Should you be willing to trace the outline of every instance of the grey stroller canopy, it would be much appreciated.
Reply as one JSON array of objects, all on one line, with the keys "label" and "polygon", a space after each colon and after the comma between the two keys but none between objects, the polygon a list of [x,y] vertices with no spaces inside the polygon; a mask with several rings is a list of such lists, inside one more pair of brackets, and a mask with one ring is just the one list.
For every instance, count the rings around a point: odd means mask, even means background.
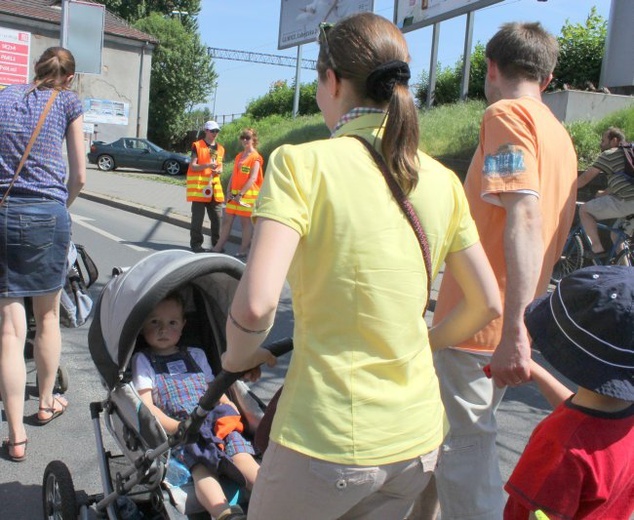
[{"label": "grey stroller canopy", "polygon": [[242,262],[226,255],[214,254],[197,254],[182,250],[167,250],[150,255],[107,283],[97,301],[93,320],[88,335],[89,350],[104,384],[110,389],[123,380],[146,316],[167,294],[176,289],[184,289],[190,291],[199,306],[204,306],[216,345],[225,345],[225,326],[228,310],[238,283],[244,269]]}]

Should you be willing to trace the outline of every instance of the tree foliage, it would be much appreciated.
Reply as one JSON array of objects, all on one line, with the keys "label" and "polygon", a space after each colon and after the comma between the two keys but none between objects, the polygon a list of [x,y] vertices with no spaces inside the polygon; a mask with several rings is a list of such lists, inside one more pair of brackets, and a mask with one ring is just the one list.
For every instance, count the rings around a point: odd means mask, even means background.
[{"label": "tree foliage", "polygon": [[599,86],[601,67],[607,33],[607,22],[604,18],[597,14],[596,7],[592,8],[584,24],[571,24],[568,20],[563,26],[558,40],[560,47],[560,55],[557,67],[554,72],[554,79],[551,85],[551,89],[562,89],[566,83],[570,88],[579,89],[587,89],[590,82],[595,88]]},{"label": "tree foliage", "polygon": [[175,16],[181,21],[188,19],[194,20],[201,10],[201,0],[102,0],[100,3],[104,4],[107,10],[117,15],[132,25],[139,20],[147,17],[154,13],[159,13],[164,15]]},{"label": "tree foliage", "polygon": [[[452,67],[444,67],[439,63],[437,67],[436,85],[434,93],[434,105],[440,105],[457,102],[459,98],[461,89],[463,60],[461,59]],[[468,99],[484,99],[484,81],[486,74],[485,46],[478,42],[472,52],[470,60]],[[425,106],[427,98],[427,93],[429,86],[429,74],[424,70],[421,75],[419,85],[415,93],[415,97],[420,106]]]},{"label": "tree foliage", "polygon": [[[280,80],[273,83],[268,92],[263,96],[250,102],[247,106],[246,113],[257,120],[272,115],[291,115],[293,110],[293,105],[295,90],[295,85],[289,85],[285,80]],[[317,80],[311,83],[300,84],[299,113],[303,115],[308,115],[318,113],[319,109],[316,102]]]},{"label": "tree foliage", "polygon": [[156,12],[136,22],[135,27],[156,37],[160,42],[153,52],[150,91],[150,102],[148,122],[148,137],[162,146],[169,147],[187,130],[186,115],[195,105],[203,103],[211,93],[217,78],[212,61],[201,42],[198,32],[188,31],[178,20],[164,17]]},{"label": "tree foliage", "polygon": [[[560,53],[558,64],[554,72],[554,79],[548,90],[556,90],[566,87],[576,89],[588,89],[590,82],[595,88],[599,86],[601,66],[607,32],[607,21],[599,15],[593,6],[584,24],[572,24],[566,21],[558,38]],[[439,62],[437,70],[436,88],[434,94],[434,105],[441,105],[459,101],[462,72],[462,58],[452,67],[443,67]],[[471,55],[470,74],[468,95],[469,99],[484,99],[484,82],[486,75],[485,45],[477,43]],[[420,106],[425,106],[429,82],[429,73],[423,70],[415,96]]]}]

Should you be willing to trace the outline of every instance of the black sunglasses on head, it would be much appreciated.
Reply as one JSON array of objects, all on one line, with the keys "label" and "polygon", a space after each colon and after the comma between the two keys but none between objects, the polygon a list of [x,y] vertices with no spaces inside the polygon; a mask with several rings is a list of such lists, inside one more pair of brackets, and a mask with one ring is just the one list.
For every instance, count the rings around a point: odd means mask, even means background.
[{"label": "black sunglasses on head", "polygon": [[242,140],[251,140],[252,138],[252,136],[248,135],[241,135],[240,138]]},{"label": "black sunglasses on head", "polygon": [[212,133],[219,133],[220,130],[216,129],[208,129],[207,131],[211,132]]}]

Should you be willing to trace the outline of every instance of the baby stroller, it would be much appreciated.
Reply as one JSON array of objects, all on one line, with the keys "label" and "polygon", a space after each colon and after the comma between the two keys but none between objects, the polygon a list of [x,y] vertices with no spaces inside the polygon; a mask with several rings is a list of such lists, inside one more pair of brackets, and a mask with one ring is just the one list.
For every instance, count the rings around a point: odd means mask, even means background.
[{"label": "baby stroller", "polygon": [[[95,433],[103,493],[92,495],[76,493],[68,467],[62,461],[51,461],[45,471],[43,481],[43,497],[45,517],[66,519],[88,518],[88,510],[94,506],[98,518],[118,519],[125,518],[169,519],[190,517],[204,511],[198,503],[191,482],[179,487],[170,485],[165,478],[170,450],[195,435],[208,412],[212,409],[225,391],[240,410],[246,434],[253,435],[266,407],[239,378],[241,374],[221,372],[220,357],[225,345],[225,326],[228,310],[244,267],[242,262],[226,255],[216,254],[199,255],[186,251],[169,250],[153,254],[113,278],[104,288],[97,302],[88,338],[90,352],[107,392],[106,400],[91,403],[90,407]],[[168,294],[177,289],[184,297],[187,323],[181,342],[204,348],[216,377],[187,421],[183,421],[177,434],[168,436],[140,399],[131,382],[130,363],[143,322],[149,311]],[[102,416],[105,427],[114,438],[121,453],[114,454],[104,449],[101,421]],[[225,488],[227,498],[243,506],[247,505],[248,498],[242,490],[230,494]],[[293,348],[290,340],[283,340],[270,348],[277,356]]]},{"label": "baby stroller", "polygon": [[[75,328],[84,324],[91,314],[93,303],[86,291],[98,280],[98,268],[87,252],[84,246],[71,242],[67,258],[68,267],[65,284],[60,297],[60,323],[63,327]],[[25,308],[27,320],[27,333],[25,345],[25,359],[32,359],[36,326],[32,308],[31,298],[25,298]],[[68,370],[61,364],[58,369],[54,392],[63,393],[67,391],[69,383]]]}]

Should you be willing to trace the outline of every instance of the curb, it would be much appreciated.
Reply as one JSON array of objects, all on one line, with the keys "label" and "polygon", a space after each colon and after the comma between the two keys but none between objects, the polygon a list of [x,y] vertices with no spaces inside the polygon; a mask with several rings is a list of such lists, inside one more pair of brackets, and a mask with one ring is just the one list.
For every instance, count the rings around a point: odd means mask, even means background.
[{"label": "curb", "polygon": [[[118,209],[177,226],[189,230],[190,226],[190,218],[178,213],[171,211],[169,207],[163,211],[136,203],[125,201],[104,195],[86,191],[81,191],[78,196],[81,198],[109,206]],[[235,244],[240,244],[241,237],[232,232],[228,241]],[[211,232],[209,224],[205,223],[203,226],[203,232],[209,233]]]}]

